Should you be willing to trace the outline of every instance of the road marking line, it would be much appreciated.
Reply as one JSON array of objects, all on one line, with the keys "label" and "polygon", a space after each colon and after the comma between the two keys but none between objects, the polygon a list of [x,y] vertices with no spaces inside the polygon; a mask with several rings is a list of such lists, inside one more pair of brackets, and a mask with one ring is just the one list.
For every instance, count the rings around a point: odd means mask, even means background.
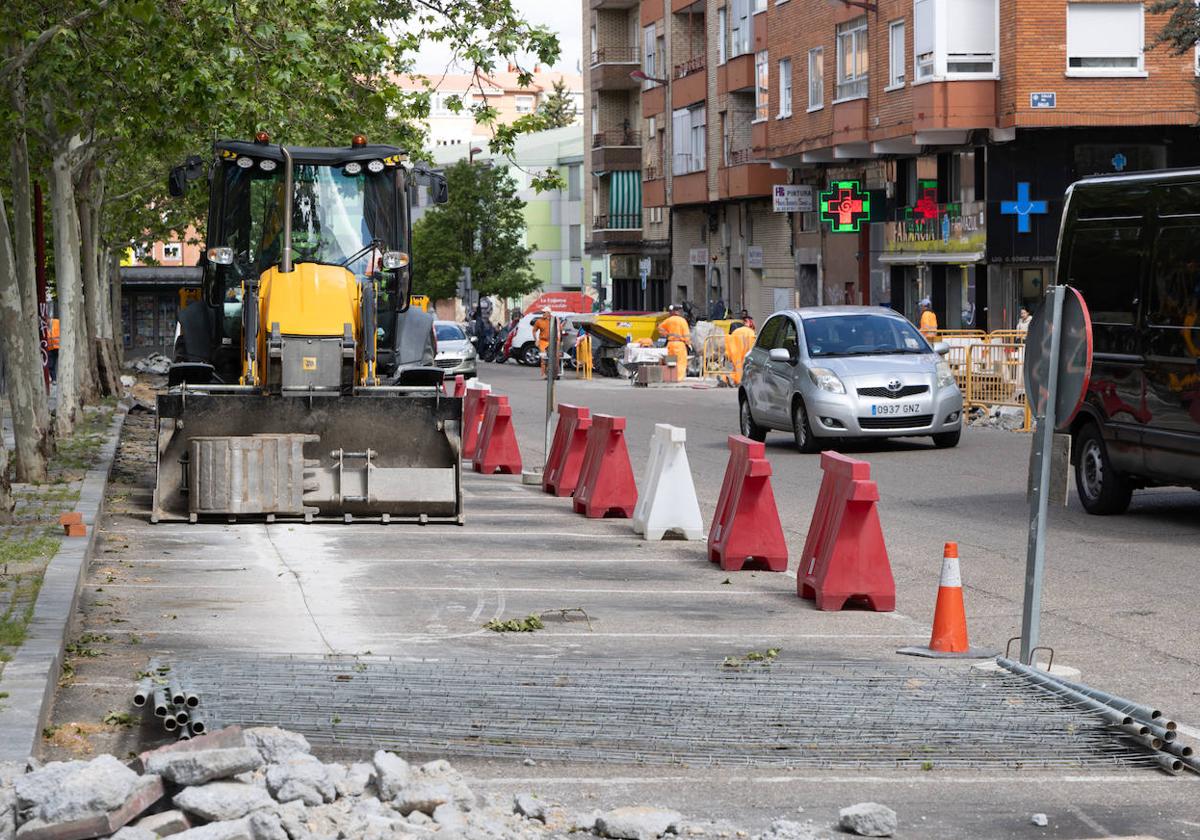
[{"label": "road marking line", "polygon": [[[435,563],[445,565],[462,563],[477,564],[522,563],[554,563],[561,564],[566,568],[583,565],[599,565],[607,563],[677,563],[684,562],[707,566],[704,557],[691,556],[665,557],[593,558],[572,557],[568,559],[561,557],[515,557],[511,558],[483,557],[449,558],[434,557],[402,558],[394,557],[360,558],[355,562],[382,563]],[[131,564],[163,564],[186,563],[200,566],[206,558],[173,557],[153,559],[145,558],[130,558],[122,561]],[[246,566],[246,570],[265,568],[260,565]],[[210,562],[221,562],[223,567],[228,565],[228,560]]]},{"label": "road marking line", "polygon": [[[889,634],[791,633],[764,631],[756,633],[724,634],[680,633],[613,633],[595,632],[582,629],[578,633],[543,631],[536,632],[536,639],[555,638],[560,639],[617,638],[737,640],[790,639],[802,640],[841,639],[879,639],[910,640],[918,637],[910,635]],[[480,635],[489,632],[482,628],[468,633],[440,635],[397,632],[372,634],[366,643],[377,646],[383,642],[440,642],[469,635]],[[193,629],[166,629],[144,630],[144,634],[156,636],[188,636],[203,635],[207,641],[225,637],[216,635],[209,629],[197,626]],[[221,649],[230,653],[245,652],[264,652],[257,648],[243,648],[232,647]],[[227,637],[243,640],[245,634],[235,633]],[[377,655],[388,655],[373,646],[372,651]],[[497,611],[497,619],[504,608],[503,602]],[[318,612],[321,617],[327,618],[332,617]]]},{"label": "road marking line", "polygon": [[[507,587],[485,586],[472,587],[460,586],[371,586],[371,592],[446,592],[479,593],[503,592],[510,593],[555,593],[621,595],[643,595],[659,597],[679,595],[684,596],[704,596],[708,595],[745,597],[754,596],[773,596],[777,594],[774,590],[715,590],[641,589],[522,587]],[[219,591],[230,590],[245,591],[254,586],[255,582],[247,581],[240,584],[148,583],[104,583],[104,589],[214,590]],[[257,585],[263,589],[272,588],[275,578],[261,580]]]}]

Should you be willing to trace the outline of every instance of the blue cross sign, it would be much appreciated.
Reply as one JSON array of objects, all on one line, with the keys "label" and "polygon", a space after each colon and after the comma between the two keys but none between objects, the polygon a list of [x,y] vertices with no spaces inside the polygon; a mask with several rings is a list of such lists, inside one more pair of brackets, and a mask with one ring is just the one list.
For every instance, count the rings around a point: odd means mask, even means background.
[{"label": "blue cross sign", "polygon": [[1017,197],[1015,201],[1001,201],[1001,213],[1007,215],[1017,215],[1017,229],[1019,233],[1029,233],[1031,229],[1030,214],[1046,214],[1048,210],[1047,201],[1030,201],[1030,184],[1026,182],[1017,182]]}]

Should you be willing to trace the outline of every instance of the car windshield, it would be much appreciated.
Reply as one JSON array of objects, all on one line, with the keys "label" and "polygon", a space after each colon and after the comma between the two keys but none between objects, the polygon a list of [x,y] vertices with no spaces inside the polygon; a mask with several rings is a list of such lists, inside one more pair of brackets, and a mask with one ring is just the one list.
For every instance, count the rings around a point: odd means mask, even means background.
[{"label": "car windshield", "polygon": [[462,328],[454,324],[436,324],[436,336],[438,341],[460,341],[465,340],[466,336]]},{"label": "car windshield", "polygon": [[802,325],[810,357],[921,353],[931,352],[928,344],[916,329],[906,321],[893,317],[865,313],[849,315],[827,316],[805,319]]}]

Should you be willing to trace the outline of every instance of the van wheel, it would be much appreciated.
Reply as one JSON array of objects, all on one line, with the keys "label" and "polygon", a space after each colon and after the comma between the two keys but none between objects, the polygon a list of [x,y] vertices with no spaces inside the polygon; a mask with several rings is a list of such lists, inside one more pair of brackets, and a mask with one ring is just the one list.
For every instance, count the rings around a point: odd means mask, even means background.
[{"label": "van wheel", "polygon": [[1088,513],[1096,515],[1110,515],[1122,513],[1127,509],[1131,501],[1132,487],[1127,477],[1113,467],[1099,429],[1096,425],[1089,423],[1077,435],[1075,443],[1077,455],[1075,470],[1077,492],[1084,508]]},{"label": "van wheel", "polygon": [[798,451],[803,454],[813,454],[819,451],[820,447],[812,432],[806,410],[801,399],[795,399],[792,410],[792,425],[795,444]]},{"label": "van wheel", "polygon": [[767,429],[758,425],[754,420],[746,397],[742,396],[739,401],[739,409],[740,431],[742,435],[756,442],[761,442],[765,440],[767,433]]}]

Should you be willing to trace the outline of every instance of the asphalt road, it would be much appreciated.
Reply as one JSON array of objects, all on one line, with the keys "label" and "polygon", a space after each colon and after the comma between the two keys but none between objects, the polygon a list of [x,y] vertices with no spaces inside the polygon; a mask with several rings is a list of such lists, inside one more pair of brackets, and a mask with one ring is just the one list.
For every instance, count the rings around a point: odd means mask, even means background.
[{"label": "asphalt road", "polygon": [[[93,726],[110,710],[126,710],[135,672],[153,655],[169,662],[235,654],[557,658],[601,662],[626,658],[723,657],[776,646],[801,659],[899,661],[894,648],[926,641],[945,540],[959,541],[973,643],[998,647],[1018,629],[1024,557],[1026,435],[971,429],[955,451],[935,451],[927,441],[901,442],[851,452],[870,461],[883,499],[880,510],[897,585],[897,612],[820,612],[796,597],[794,575],[754,571],[725,575],[707,562],[703,543],[640,541],[623,520],[590,521],[571,513],[568,501],[545,496],[508,477],[466,477],[468,526],[212,523],[149,525],[148,508],[153,475],[148,416],[131,416],[111,487],[101,546],[83,588],[77,626],[87,653],[73,658],[75,672],[56,696],[54,724],[87,723],[91,747],[121,754],[154,741],[153,726],[108,730]],[[583,808],[651,802],[756,831],[780,816],[830,825],[839,807],[872,798],[896,808],[906,837],[1200,837],[1200,778],[1132,769],[1066,771],[992,768],[962,771],[762,770],[516,762],[483,758],[454,760],[485,790],[537,792]],[[1095,685],[1156,703],[1185,725],[1196,725],[1196,622],[1168,607],[1160,591],[1169,586],[1172,604],[1191,602],[1200,496],[1192,491],[1140,493],[1126,518],[1100,520],[1072,508],[1056,512],[1051,533],[1043,641]],[[637,389],[608,379],[584,383],[563,381],[559,399],[626,416],[632,460],[640,474],[655,422],[687,427],[689,456],[706,520],[716,501],[737,413],[729,390]],[[780,434],[767,440],[775,490],[793,559],[802,547],[819,483],[818,458],[798,455]],[[526,462],[541,460],[545,390],[534,369],[484,366],[484,379],[510,396]],[[481,629],[488,619],[582,605],[592,621],[554,621],[535,634],[495,634]],[[72,743],[47,744],[46,757],[64,756]],[[1029,824],[1034,812],[1048,813],[1048,829]]]}]

